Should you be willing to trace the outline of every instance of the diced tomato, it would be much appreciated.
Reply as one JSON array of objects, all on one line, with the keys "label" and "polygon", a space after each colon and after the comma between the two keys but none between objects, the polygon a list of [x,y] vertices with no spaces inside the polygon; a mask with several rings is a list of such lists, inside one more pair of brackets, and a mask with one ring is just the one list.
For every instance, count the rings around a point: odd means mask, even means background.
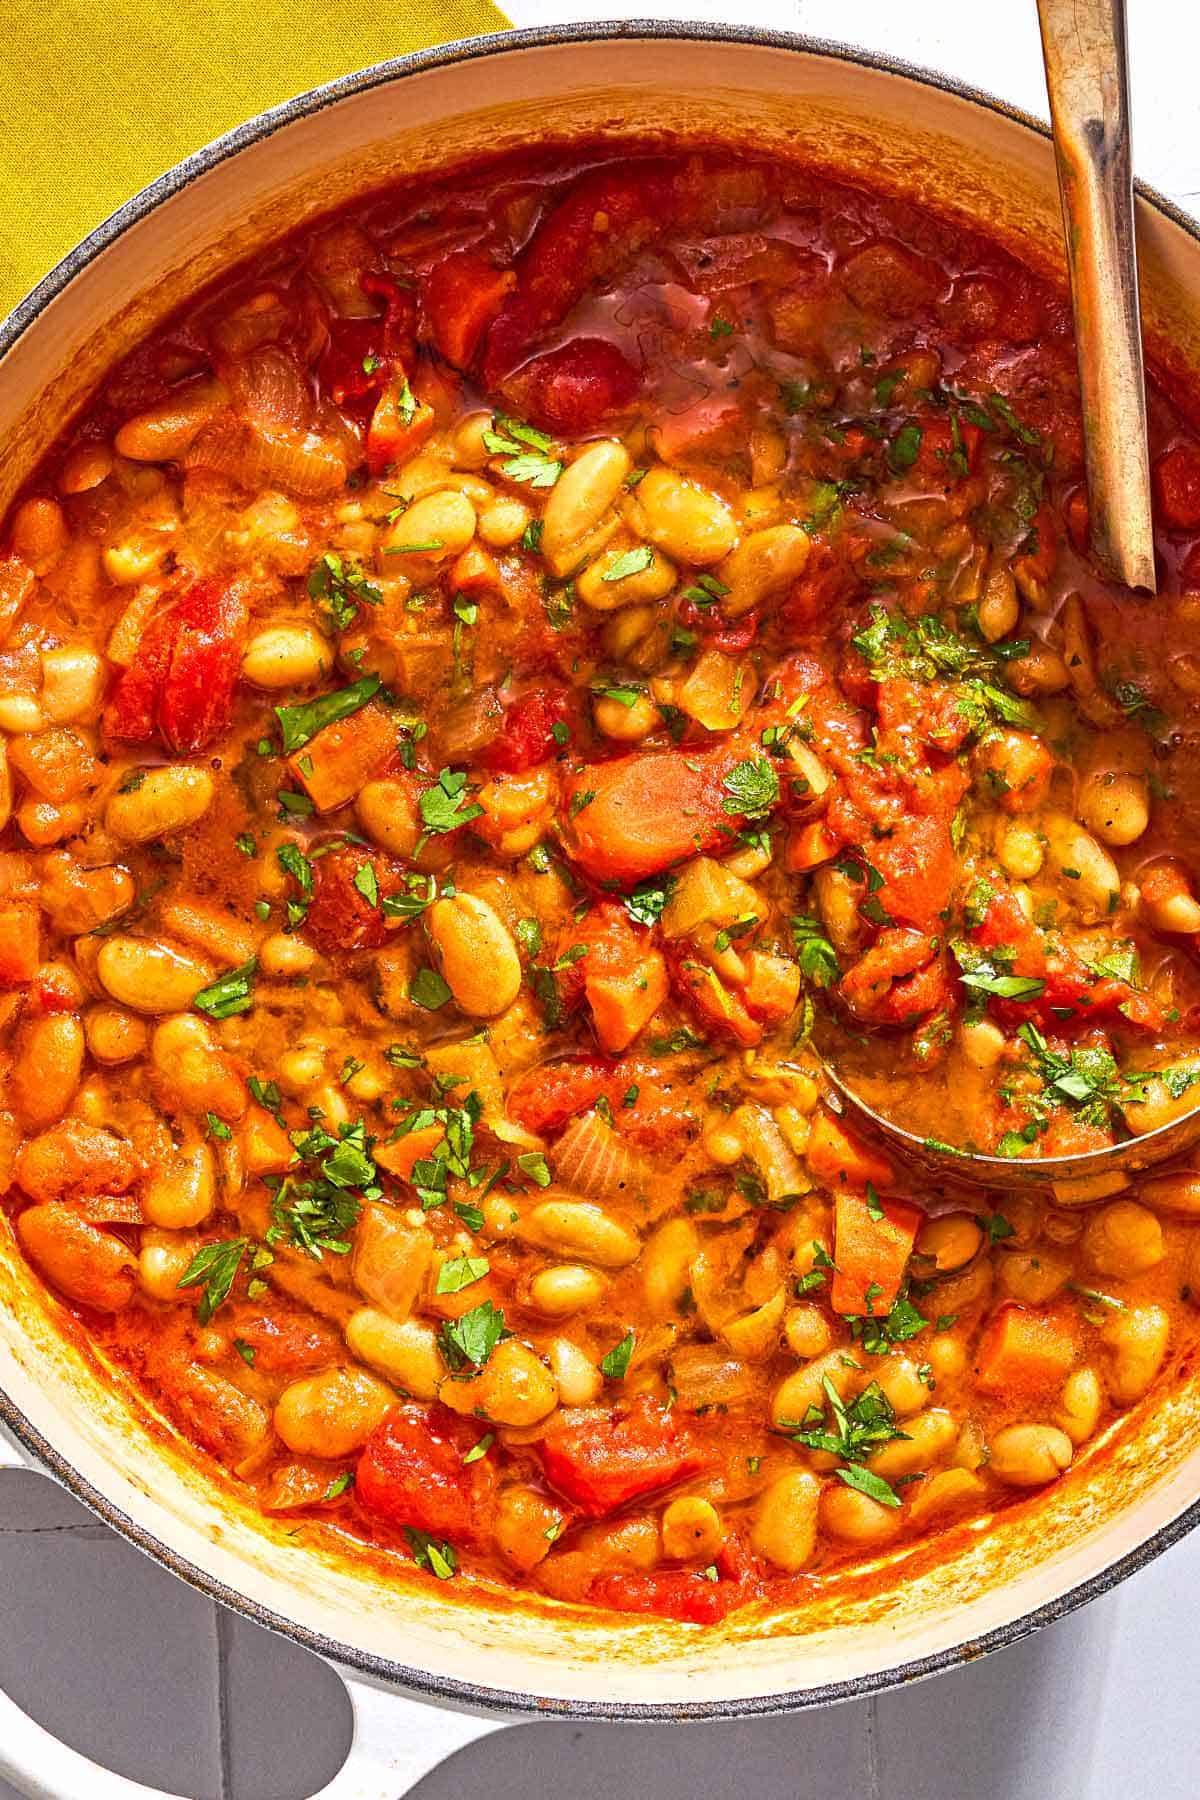
[{"label": "diced tomato", "polygon": [[358,281],[364,293],[385,303],[381,314],[365,319],[335,319],[330,326],[330,340],[316,369],[322,390],[339,405],[376,392],[400,375],[403,365],[412,361],[416,309],[414,292],[409,288],[402,289],[393,275],[367,270]]},{"label": "diced tomato", "polygon": [[1200,447],[1189,441],[1174,446],[1158,458],[1154,465],[1154,487],[1162,523],[1172,529],[1192,530],[1200,527]]},{"label": "diced tomato", "polygon": [[570,1119],[590,1108],[601,1095],[607,1095],[617,1072],[616,1065],[593,1058],[579,1059],[542,1064],[517,1078],[508,1094],[507,1111],[510,1119],[536,1135],[551,1135],[564,1127]]},{"label": "diced tomato", "polygon": [[735,804],[723,783],[738,759],[728,749],[686,757],[675,751],[648,752],[583,767],[566,785],[563,827],[568,854],[594,879],[632,882],[661,871],[688,856],[724,845],[741,822],[741,815],[726,808]]},{"label": "diced tomato", "polygon": [[432,269],[423,284],[422,297],[437,349],[455,368],[469,368],[483,338],[517,279],[513,271],[499,269],[478,251],[465,250],[447,258]]},{"label": "diced tomato", "polygon": [[896,924],[910,925],[936,936],[941,927],[940,916],[949,903],[957,876],[957,862],[947,818],[926,816],[903,819],[891,836],[872,842],[867,856],[884,881],[877,896],[884,910]]},{"label": "diced tomato", "polygon": [[980,445],[984,434],[980,427],[956,415],[954,421],[937,416],[923,415],[916,421],[921,437],[915,460],[906,474],[911,481],[930,481],[942,486],[950,485],[974,472],[978,462]]},{"label": "diced tomato", "polygon": [[331,1328],[312,1315],[288,1308],[276,1295],[271,1314],[239,1310],[233,1333],[235,1339],[252,1351],[251,1366],[262,1373],[293,1375],[324,1367],[339,1360],[341,1341]]},{"label": "diced tomato", "polygon": [[1076,1324],[1068,1313],[1046,1314],[1012,1303],[1004,1303],[994,1312],[981,1341],[976,1364],[977,1386],[1011,1400],[1023,1401],[1058,1388],[1073,1366],[1077,1352]]},{"label": "diced tomato", "polygon": [[615,345],[601,338],[575,338],[525,365],[505,383],[504,392],[528,420],[552,433],[569,437],[585,435],[613,415],[629,409],[641,388],[641,373]]},{"label": "diced tomato", "polygon": [[618,1611],[650,1614],[696,1624],[710,1624],[718,1621],[745,1599],[739,1585],[710,1579],[699,1571],[669,1570],[630,1570],[613,1570],[591,1582],[587,1597],[591,1604]]},{"label": "diced tomato", "polygon": [[714,969],[684,943],[670,946],[668,962],[673,990],[696,1018],[706,1034],[728,1038],[748,1049],[762,1042],[763,1025],[747,1008],[741,992],[721,979]]},{"label": "diced tomato", "polygon": [[889,1312],[899,1293],[923,1213],[916,1207],[902,1200],[868,1197],[865,1192],[843,1189],[834,1194],[834,1273],[830,1290],[830,1303],[834,1311],[843,1314],[880,1316]]},{"label": "diced tomato", "polygon": [[133,661],[120,678],[104,718],[109,736],[127,742],[146,742],[157,735],[172,752],[191,755],[208,747],[227,728],[231,715],[249,609],[243,586],[211,577],[193,584],[170,606],[156,613],[143,631]]},{"label": "diced tomato", "polygon": [[717,393],[708,395],[679,412],[665,415],[652,429],[651,438],[655,451],[664,462],[677,463],[693,455],[713,455],[734,450],[745,441],[747,430],[747,414],[737,397]]},{"label": "diced tomato", "polygon": [[311,860],[313,889],[303,927],[307,936],[327,954],[379,948],[389,936],[389,926],[379,905],[372,903],[370,874],[363,875],[364,869],[373,873],[380,899],[397,891],[403,882],[400,871],[382,853],[344,845]]},{"label": "diced tomato", "polygon": [[798,1004],[802,982],[801,972],[797,964],[788,958],[754,949],[743,957],[749,968],[749,976],[741,997],[751,1015],[767,1023],[778,1023],[789,1017]]},{"label": "diced tomato", "polygon": [[696,634],[702,640],[704,648],[730,655],[745,651],[754,642],[762,621],[760,613],[755,609],[728,623],[717,608],[700,606],[694,601],[680,598],[676,603],[675,612],[679,623]]},{"label": "diced tomato", "polygon": [[857,1018],[884,1026],[903,1026],[946,1008],[951,1002],[952,992],[944,958],[936,953],[934,938],[913,929],[888,928],[845,974],[838,991]]},{"label": "diced tomato", "polygon": [[0,908],[0,985],[11,987],[32,981],[40,960],[40,926],[38,910],[32,906],[12,905]]},{"label": "diced tomato", "polygon": [[667,227],[678,177],[666,163],[645,161],[619,171],[600,170],[577,181],[541,222],[517,267],[518,285],[507,297],[487,336],[483,365],[483,385],[495,389],[525,356],[533,340],[560,321],[595,278],[618,260],[625,261]]},{"label": "diced tomato", "polygon": [[815,1180],[836,1191],[844,1186],[862,1190],[869,1183],[878,1188],[891,1186],[895,1178],[892,1166],[880,1153],[849,1132],[823,1108],[814,1117],[805,1156],[809,1171]]},{"label": "diced tomato", "polygon": [[622,905],[605,901],[596,906],[573,924],[556,946],[555,964],[567,963],[560,976],[560,990],[567,1005],[585,1001],[590,1008],[601,1048],[616,1055],[632,1042],[665,1000],[669,986],[663,956],[651,941],[652,934],[644,927],[635,925]]},{"label": "diced tomato", "polygon": [[383,475],[391,466],[411,456],[431,433],[435,422],[434,410],[428,405],[416,400],[401,374],[390,382],[375,405],[367,432],[367,461],[372,475]]},{"label": "diced tomato", "polygon": [[493,1506],[495,1479],[492,1461],[485,1456],[468,1465],[462,1460],[480,1436],[479,1423],[460,1418],[445,1408],[403,1404],[393,1409],[373,1431],[358,1462],[355,1493],[365,1510],[395,1525],[409,1527],[457,1544],[478,1542],[486,1536]]},{"label": "diced tomato", "polygon": [[623,1413],[589,1409],[554,1427],[539,1444],[546,1476],[552,1485],[588,1517],[602,1517],[651,1492],[657,1492],[699,1472],[704,1460],[686,1427],[648,1396],[641,1396]]},{"label": "diced tomato", "polygon": [[555,735],[555,726],[567,727],[574,709],[570,690],[561,686],[539,685],[525,690],[507,707],[498,733],[478,758],[484,767],[506,773],[519,773],[552,759],[562,747]]}]

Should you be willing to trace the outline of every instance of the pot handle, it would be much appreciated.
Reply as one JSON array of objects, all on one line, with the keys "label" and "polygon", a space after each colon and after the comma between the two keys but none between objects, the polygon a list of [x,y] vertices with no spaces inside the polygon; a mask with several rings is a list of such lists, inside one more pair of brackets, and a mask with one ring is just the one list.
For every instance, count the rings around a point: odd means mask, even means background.
[{"label": "pot handle", "polygon": [[[352,1704],[354,1725],[351,1748],[342,1769],[312,1800],[403,1800],[413,1786],[444,1760],[479,1737],[518,1721],[470,1712],[412,1699],[329,1662],[345,1684]],[[151,1800],[187,1800],[109,1771],[60,1741],[18,1707],[10,1697],[0,1689],[0,1775],[30,1800]],[[27,1469],[46,1474],[0,1427],[0,1466]]]},{"label": "pot handle", "polygon": [[[347,1685],[354,1711],[354,1737],[343,1769],[312,1800],[403,1800],[416,1783],[459,1749],[512,1721],[448,1710],[381,1689],[338,1668]],[[0,1690],[0,1775],[31,1800],[139,1800],[187,1800],[112,1772],[56,1739]]]}]

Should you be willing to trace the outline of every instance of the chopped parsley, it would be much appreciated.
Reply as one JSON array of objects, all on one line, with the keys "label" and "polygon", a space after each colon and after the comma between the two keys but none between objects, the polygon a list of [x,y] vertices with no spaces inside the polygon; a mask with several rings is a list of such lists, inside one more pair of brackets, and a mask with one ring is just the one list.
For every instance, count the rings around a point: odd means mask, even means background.
[{"label": "chopped parsley", "polygon": [[623,1380],[628,1370],[635,1345],[635,1332],[631,1329],[602,1359],[599,1365],[600,1370],[608,1379]]},{"label": "chopped parsley", "polygon": [[454,1375],[466,1370],[472,1375],[485,1366],[499,1343],[512,1335],[506,1324],[504,1314],[488,1299],[455,1320],[444,1322],[439,1333],[438,1342],[444,1361]]},{"label": "chopped parsley", "polygon": [[312,701],[274,709],[280,726],[283,750],[288,755],[301,748],[326,727],[352,715],[368,704],[380,689],[381,681],[379,675],[367,675],[357,682]]},{"label": "chopped parsley", "polygon": [[207,1324],[221,1305],[227,1300],[249,1244],[249,1238],[239,1237],[204,1246],[193,1258],[176,1286],[181,1289],[201,1287],[202,1291],[197,1311],[198,1323]]},{"label": "chopped parsley", "polygon": [[253,1004],[253,987],[258,965],[258,957],[251,957],[248,961],[200,990],[193,996],[192,1005],[215,1020],[223,1020],[249,1011]]}]

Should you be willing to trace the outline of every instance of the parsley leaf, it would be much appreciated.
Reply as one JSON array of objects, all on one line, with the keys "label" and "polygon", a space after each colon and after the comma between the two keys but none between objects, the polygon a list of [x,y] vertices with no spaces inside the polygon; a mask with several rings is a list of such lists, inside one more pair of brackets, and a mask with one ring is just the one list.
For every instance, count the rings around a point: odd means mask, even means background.
[{"label": "parsley leaf", "polygon": [[379,675],[369,675],[355,683],[310,702],[274,709],[279,721],[284,752],[289,754],[305,745],[324,728],[357,712],[367,705],[380,689],[381,681]]},{"label": "parsley leaf", "polygon": [[473,1373],[485,1366],[498,1344],[512,1334],[507,1327],[503,1311],[496,1308],[491,1300],[486,1300],[456,1320],[444,1322],[439,1333],[439,1347],[448,1368],[454,1373],[459,1373],[470,1365]]},{"label": "parsley leaf", "polygon": [[450,832],[480,816],[484,809],[476,802],[469,802],[466,791],[467,775],[465,771],[456,771],[447,767],[441,770],[435,783],[422,790],[418,798],[418,806],[425,835],[440,835]]},{"label": "parsley leaf", "polygon": [[193,996],[192,1005],[217,1021],[248,1012],[253,1004],[253,984],[258,965],[258,957],[251,957],[248,961],[200,990]]},{"label": "parsley leaf", "polygon": [[484,1278],[490,1270],[490,1263],[487,1257],[476,1257],[462,1256],[449,1259],[442,1263],[438,1271],[435,1291],[439,1294],[456,1293]]},{"label": "parsley leaf", "polygon": [[218,1309],[227,1299],[249,1244],[248,1237],[239,1237],[207,1245],[195,1254],[176,1286],[182,1289],[198,1286],[203,1288],[197,1312],[198,1323],[207,1324]]},{"label": "parsley leaf", "polygon": [[823,989],[830,987],[841,978],[841,972],[834,946],[825,934],[823,924],[814,917],[807,915],[793,915],[790,922],[802,976],[809,985]]},{"label": "parsley leaf", "polygon": [[631,1329],[625,1335],[602,1359],[599,1365],[600,1370],[608,1379],[623,1380],[628,1370],[635,1344],[635,1332]]},{"label": "parsley leaf", "polygon": [[739,763],[727,775],[723,784],[726,796],[723,802],[723,809],[726,813],[750,818],[763,817],[778,803],[780,796],[779,778],[771,762],[765,758],[753,758]]},{"label": "parsley leaf", "polygon": [[604,583],[614,583],[650,568],[654,562],[654,551],[650,545],[642,545],[621,554],[616,559],[602,577]]},{"label": "parsley leaf", "polygon": [[668,874],[651,880],[643,881],[628,895],[624,897],[623,903],[630,918],[636,923],[650,927],[660,919],[665,906],[676,885],[676,879]]}]

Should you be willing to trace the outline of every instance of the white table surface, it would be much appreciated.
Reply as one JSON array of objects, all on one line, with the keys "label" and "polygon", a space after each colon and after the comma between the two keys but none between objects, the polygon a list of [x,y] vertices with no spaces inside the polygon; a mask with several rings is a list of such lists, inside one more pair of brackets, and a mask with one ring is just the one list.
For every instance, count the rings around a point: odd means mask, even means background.
[{"label": "white table surface", "polygon": [[[765,1800],[1176,1800],[1200,1796],[1195,1692],[1200,1575],[1200,1533],[1107,1597],[1007,1652],[909,1691],[812,1715],[739,1724],[669,1727],[533,1725],[513,1729],[461,1752],[414,1790],[414,1800],[526,1800],[529,1793],[579,1800],[704,1800],[733,1795]],[[349,1707],[337,1677],[300,1649],[225,1614],[152,1565],[39,1476],[0,1472],[0,1685],[65,1740],[127,1774],[203,1800],[301,1800],[332,1778],[349,1745]],[[753,21],[890,52],[969,80],[1035,112],[1045,113],[1033,0],[761,0]],[[1194,96],[1200,33],[1198,0],[1129,0],[1138,173],[1181,202],[1200,200],[1200,121]],[[509,13],[519,25],[619,15],[581,0],[510,0]],[[728,20],[746,16],[729,0],[696,0],[679,5],[648,0],[622,15]],[[1,1781],[0,1800],[17,1800]]]}]

